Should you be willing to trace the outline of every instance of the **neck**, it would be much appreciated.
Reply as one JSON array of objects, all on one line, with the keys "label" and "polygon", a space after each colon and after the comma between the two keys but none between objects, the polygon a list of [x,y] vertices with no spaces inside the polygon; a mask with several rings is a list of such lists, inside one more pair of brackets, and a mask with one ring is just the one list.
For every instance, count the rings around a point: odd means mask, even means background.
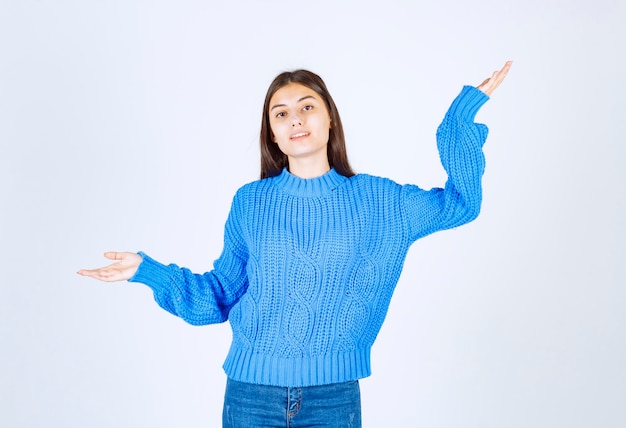
[{"label": "neck", "polygon": [[300,178],[306,179],[319,177],[327,173],[331,169],[327,158],[325,156],[323,160],[313,161],[309,159],[298,159],[290,158],[288,168],[291,174]]}]

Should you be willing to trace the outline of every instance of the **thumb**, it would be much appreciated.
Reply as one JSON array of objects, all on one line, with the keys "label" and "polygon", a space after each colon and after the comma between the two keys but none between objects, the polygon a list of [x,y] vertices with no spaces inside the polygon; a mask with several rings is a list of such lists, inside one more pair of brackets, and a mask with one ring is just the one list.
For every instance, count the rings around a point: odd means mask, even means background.
[{"label": "thumb", "polygon": [[117,252],[109,251],[104,253],[104,257],[113,260],[123,260],[124,258],[124,254],[121,252]]}]

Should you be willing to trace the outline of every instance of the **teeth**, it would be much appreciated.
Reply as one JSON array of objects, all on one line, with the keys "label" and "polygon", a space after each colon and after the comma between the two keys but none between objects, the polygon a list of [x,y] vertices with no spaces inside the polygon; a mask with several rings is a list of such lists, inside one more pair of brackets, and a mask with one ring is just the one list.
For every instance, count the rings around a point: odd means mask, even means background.
[{"label": "teeth", "polygon": [[292,138],[297,138],[308,135],[308,133],[299,133],[294,135],[290,138],[294,139]]}]

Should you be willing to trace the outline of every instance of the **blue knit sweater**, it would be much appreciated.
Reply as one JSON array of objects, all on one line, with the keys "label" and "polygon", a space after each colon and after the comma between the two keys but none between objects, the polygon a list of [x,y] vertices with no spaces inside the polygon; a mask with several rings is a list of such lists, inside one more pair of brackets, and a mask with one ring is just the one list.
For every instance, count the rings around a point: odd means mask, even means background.
[{"label": "blue knit sweater", "polygon": [[383,322],[409,247],[414,241],[431,233],[468,223],[478,215],[481,202],[481,179],[484,169],[483,145],[487,135],[487,126],[473,122],[478,110],[489,98],[475,87],[466,86],[452,104],[437,132],[437,142],[442,163],[449,176],[445,186],[427,191],[413,185],[400,185],[388,179],[362,174],[347,178],[332,170],[319,178],[301,179],[284,170],[280,175],[246,184],[236,192],[225,227],[224,248],[212,271],[198,275],[175,265],[164,266],[142,252],[143,260],[131,281],[144,283],[151,287],[160,306],[195,326],[229,320],[233,331],[232,346],[224,364],[225,373],[234,380],[260,384],[295,387],[335,383],[363,378],[370,374],[370,350]]}]

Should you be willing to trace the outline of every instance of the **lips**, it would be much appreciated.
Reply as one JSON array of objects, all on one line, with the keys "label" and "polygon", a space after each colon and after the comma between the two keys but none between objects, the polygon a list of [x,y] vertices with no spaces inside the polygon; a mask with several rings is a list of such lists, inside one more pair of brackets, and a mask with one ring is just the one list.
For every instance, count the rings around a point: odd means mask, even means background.
[{"label": "lips", "polygon": [[309,136],[309,133],[307,132],[301,132],[296,134],[295,134],[291,136],[290,137],[291,140],[293,140]]}]

